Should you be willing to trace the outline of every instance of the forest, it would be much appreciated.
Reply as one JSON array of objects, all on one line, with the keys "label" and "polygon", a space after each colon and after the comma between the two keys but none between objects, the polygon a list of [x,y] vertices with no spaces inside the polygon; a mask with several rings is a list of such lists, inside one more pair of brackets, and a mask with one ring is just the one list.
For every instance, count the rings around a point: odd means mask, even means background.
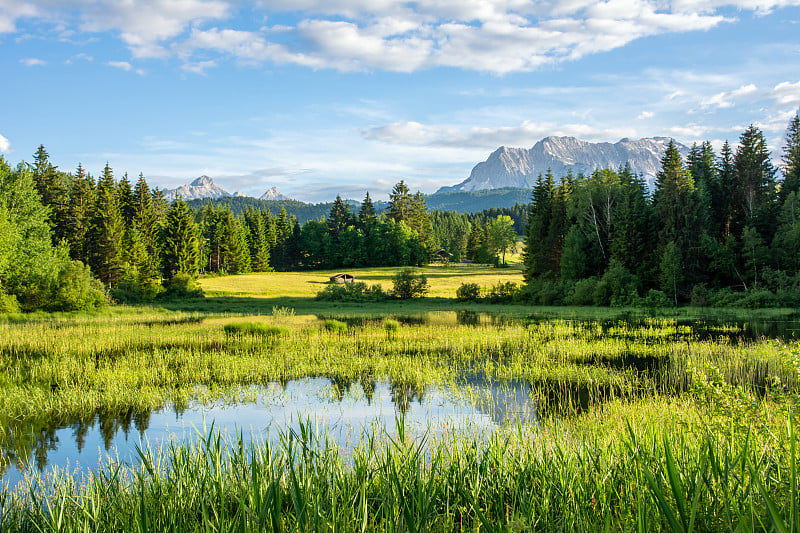
[{"label": "forest", "polygon": [[524,235],[524,287],[514,295],[517,300],[543,305],[674,305],[763,307],[798,304],[800,297],[800,128],[797,114],[788,125],[780,168],[773,166],[764,133],[753,125],[742,133],[735,151],[726,141],[718,156],[708,141],[694,146],[685,162],[673,143],[666,149],[653,191],[629,166],[555,178],[550,171],[539,175],[528,205],[489,209],[473,214],[430,210],[421,192],[412,193],[404,181],[397,182],[380,214],[368,193],[359,205],[336,198],[327,214],[301,224],[287,209],[304,208],[301,202],[283,203],[277,216],[256,201],[231,207],[230,203],[196,202],[193,209],[180,198],[170,204],[141,174],[133,184],[126,174],[117,180],[108,162],[97,180],[79,164],[74,172],[63,172],[53,165],[44,146],[38,147],[31,164],[21,162],[14,168],[0,158],[0,310],[11,311],[90,309],[104,304],[108,297],[127,302],[196,294],[193,280],[202,275],[291,270],[423,265],[433,260],[501,264],[516,245],[516,235]]},{"label": "forest", "polygon": [[550,173],[540,176],[533,190],[528,217],[524,266],[527,299],[542,304],[601,305],[628,305],[640,303],[642,296],[650,306],[688,302],[696,306],[797,306],[800,298],[800,121],[796,114],[789,124],[782,153],[783,180],[779,179],[779,169],[772,164],[765,135],[754,125],[742,132],[735,150],[726,142],[717,156],[709,142],[694,145],[685,162],[672,142],[666,151],[651,195],[641,177],[634,175],[629,167],[597,170],[589,176],[567,176],[558,183]]}]

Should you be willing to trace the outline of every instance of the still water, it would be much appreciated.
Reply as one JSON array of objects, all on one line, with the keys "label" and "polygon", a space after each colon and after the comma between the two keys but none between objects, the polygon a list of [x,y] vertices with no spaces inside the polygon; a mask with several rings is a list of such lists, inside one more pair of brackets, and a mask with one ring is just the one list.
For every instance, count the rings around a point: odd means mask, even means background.
[{"label": "still water", "polygon": [[535,403],[531,401],[530,386],[522,381],[491,382],[474,375],[458,388],[427,386],[423,388],[390,382],[338,383],[326,378],[309,378],[290,381],[284,385],[275,382],[249,390],[252,402],[236,404],[196,404],[182,410],[174,407],[113,417],[99,415],[87,420],[76,420],[54,425],[50,422],[4,423],[0,430],[0,443],[2,483],[15,488],[31,473],[46,475],[56,468],[82,475],[108,461],[133,463],[137,456],[136,447],[157,449],[171,442],[187,442],[207,433],[211,428],[232,439],[241,434],[245,441],[277,441],[281,432],[298,429],[301,422],[310,421],[315,431],[323,431],[342,448],[355,447],[364,436],[377,430],[385,430],[390,436],[396,432],[396,417],[404,416],[406,432],[417,436],[439,434],[453,430],[472,432],[490,432],[505,421],[531,422],[536,420]]}]

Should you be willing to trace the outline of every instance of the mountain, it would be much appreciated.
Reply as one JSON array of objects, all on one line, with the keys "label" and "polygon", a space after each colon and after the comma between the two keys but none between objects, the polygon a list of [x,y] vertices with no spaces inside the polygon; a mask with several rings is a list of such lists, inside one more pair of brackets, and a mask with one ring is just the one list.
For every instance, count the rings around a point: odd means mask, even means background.
[{"label": "mountain", "polygon": [[[529,189],[533,187],[539,173],[545,173],[549,168],[557,178],[569,172],[588,174],[599,168],[617,168],[629,162],[634,172],[643,175],[651,185],[661,164],[661,158],[670,140],[664,137],[655,137],[636,140],[625,138],[615,143],[592,143],[572,137],[561,137],[551,136],[540,140],[531,149],[502,147],[494,151],[487,160],[476,165],[466,180],[452,187],[442,187],[435,193],[492,189],[512,187]],[[689,148],[682,144],[675,143],[684,158],[688,155]]]},{"label": "mountain", "polygon": [[163,193],[168,202],[173,200],[179,195],[186,201],[204,198],[218,199],[218,198],[231,196],[229,193],[217,185],[210,177],[203,175],[194,180],[191,184],[182,186],[175,189],[167,190]]},{"label": "mountain", "polygon": [[268,190],[259,198],[260,200],[283,201],[288,201],[292,199],[281,193],[278,189],[274,186]]}]

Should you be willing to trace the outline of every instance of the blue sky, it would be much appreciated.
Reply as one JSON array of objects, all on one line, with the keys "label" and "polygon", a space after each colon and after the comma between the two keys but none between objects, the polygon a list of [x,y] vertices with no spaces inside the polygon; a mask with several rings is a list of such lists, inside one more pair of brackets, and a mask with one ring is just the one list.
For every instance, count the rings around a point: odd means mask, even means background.
[{"label": "blue sky", "polygon": [[778,160],[787,123],[800,106],[800,0],[677,1],[639,0],[536,2],[521,0],[445,0],[437,3],[381,0],[0,0],[0,152],[12,163],[30,161],[38,145],[43,143],[60,169],[73,170],[79,162],[96,176],[108,160],[117,175],[143,173],[151,185],[170,189],[206,173],[227,190],[258,196],[272,186],[303,201],[328,201],[337,195],[360,199],[368,189],[375,199],[384,199],[394,183],[404,178],[413,190],[429,192],[465,179],[474,165],[499,146],[529,147],[546,135],[572,135],[590,141],[616,141],[623,137],[669,136],[687,144],[704,140],[734,142],[750,123],[763,129]]}]

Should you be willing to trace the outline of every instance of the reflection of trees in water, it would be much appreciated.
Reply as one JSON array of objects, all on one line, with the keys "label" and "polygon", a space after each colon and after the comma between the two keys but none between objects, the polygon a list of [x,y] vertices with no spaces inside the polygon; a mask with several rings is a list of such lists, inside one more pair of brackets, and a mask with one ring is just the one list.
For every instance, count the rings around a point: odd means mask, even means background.
[{"label": "reflection of trees in water", "polygon": [[362,376],[360,380],[360,384],[367,400],[368,405],[371,405],[376,385],[375,379],[371,376]]},{"label": "reflection of trees in water", "polygon": [[56,451],[61,444],[58,434],[60,430],[71,429],[78,453],[82,452],[86,445],[86,438],[90,429],[97,427],[107,452],[111,449],[115,435],[121,430],[128,437],[132,427],[143,437],[149,425],[152,411],[137,412],[129,410],[121,414],[100,413],[86,418],[77,417],[64,420],[38,420],[16,421],[0,420],[0,446],[4,460],[0,462],[0,474],[4,474],[9,466],[13,463],[20,465],[29,463],[35,466],[41,472],[47,467],[50,453]]},{"label": "reflection of trees in water", "polygon": [[421,404],[424,398],[424,386],[406,381],[391,381],[391,397],[396,409],[404,415],[408,410],[412,401],[416,400]]},{"label": "reflection of trees in water", "polygon": [[337,400],[337,401],[341,402],[346,392],[348,392],[352,384],[352,380],[339,375],[330,378],[332,385],[333,393]]}]

